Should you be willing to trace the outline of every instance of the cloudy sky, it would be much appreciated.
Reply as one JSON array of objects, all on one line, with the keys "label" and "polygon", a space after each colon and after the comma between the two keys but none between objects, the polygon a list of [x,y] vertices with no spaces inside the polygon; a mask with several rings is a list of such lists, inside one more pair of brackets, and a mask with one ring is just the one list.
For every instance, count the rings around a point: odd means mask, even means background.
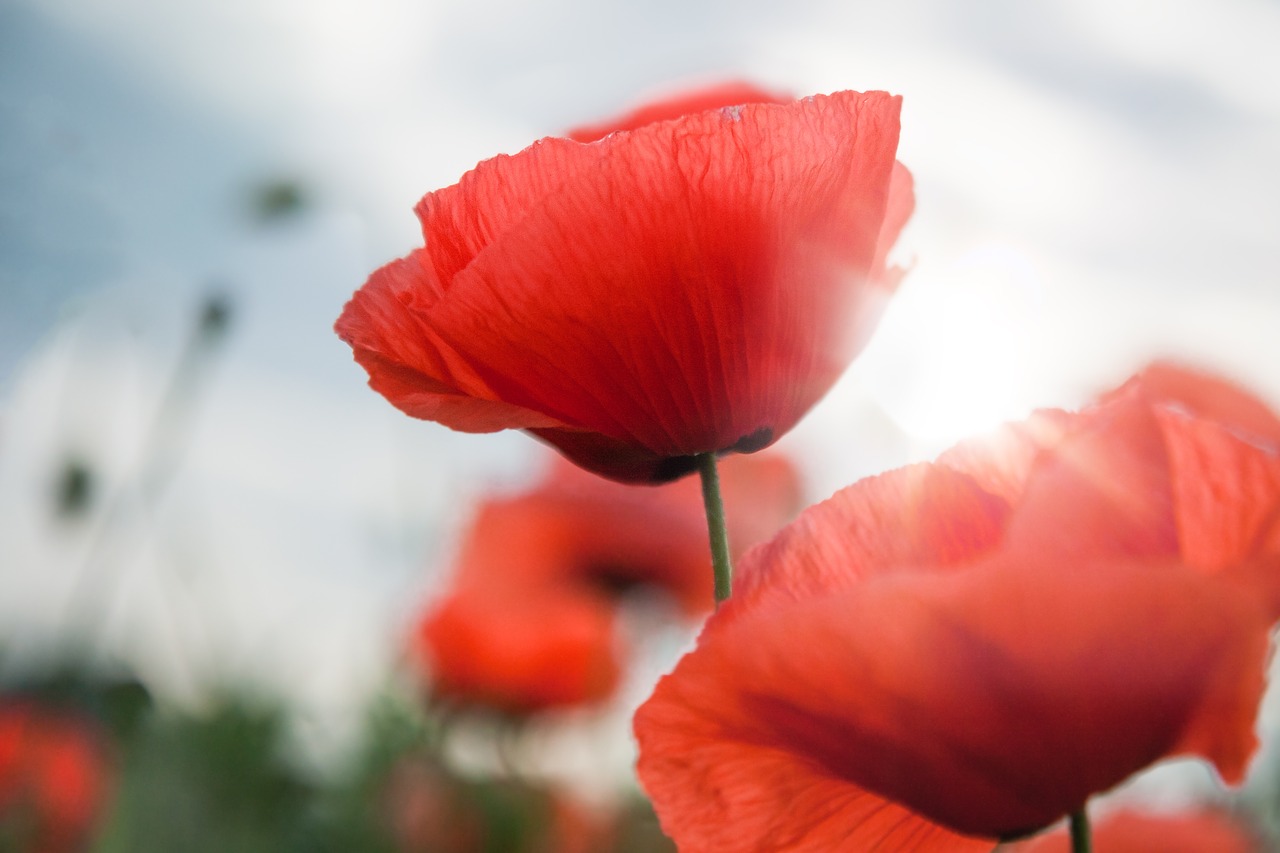
[{"label": "cloudy sky", "polygon": [[[898,251],[913,268],[870,349],[801,427],[778,446],[800,459],[815,499],[871,471],[931,455],[962,435],[1043,405],[1075,405],[1157,356],[1225,371],[1280,406],[1280,52],[1280,5],[1263,0],[906,2],[669,0],[655,2],[303,0],[8,0],[0,4],[0,562],[0,638],[37,650],[64,630],[86,570],[112,579],[88,597],[105,616],[103,646],[184,692],[214,676],[261,679],[321,708],[345,707],[377,680],[402,622],[441,566],[470,495],[519,482],[540,464],[539,447],[521,435],[462,436],[402,417],[371,391],[330,327],[343,303],[374,267],[413,248],[419,234],[410,208],[424,192],[451,183],[479,160],[682,86],[739,77],[799,93],[884,88],[905,96],[900,157],[916,174],[919,210]],[[210,293],[224,294],[232,308],[228,334],[196,367],[188,399],[166,397],[200,303]],[[94,472],[95,497],[85,518],[56,518],[49,498],[68,459]],[[167,454],[153,459],[156,413],[169,410]]]}]

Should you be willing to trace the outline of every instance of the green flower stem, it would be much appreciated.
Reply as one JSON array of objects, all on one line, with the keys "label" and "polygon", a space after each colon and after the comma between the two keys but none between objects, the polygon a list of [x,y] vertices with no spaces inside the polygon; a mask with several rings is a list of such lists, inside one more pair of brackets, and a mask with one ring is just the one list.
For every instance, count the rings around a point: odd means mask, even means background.
[{"label": "green flower stem", "polygon": [[1079,810],[1071,813],[1069,817],[1069,827],[1073,853],[1091,853],[1092,848],[1089,822],[1084,805]]},{"label": "green flower stem", "polygon": [[709,452],[698,456],[704,505],[707,518],[715,584],[715,600],[717,605],[730,597],[732,586],[732,570],[724,509],[721,497],[715,453]]}]

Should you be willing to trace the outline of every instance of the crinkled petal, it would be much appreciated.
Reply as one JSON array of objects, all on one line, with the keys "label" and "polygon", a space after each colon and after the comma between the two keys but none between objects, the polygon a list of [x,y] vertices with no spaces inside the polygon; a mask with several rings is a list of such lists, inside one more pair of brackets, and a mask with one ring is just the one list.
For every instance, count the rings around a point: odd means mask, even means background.
[{"label": "crinkled petal", "polygon": [[[1143,767],[1170,755],[1197,754],[1212,760],[1227,781],[1238,782],[1257,741],[1253,730],[1268,652],[1269,621],[1244,587],[1225,583],[1177,565],[1113,563],[1063,571],[997,562],[957,574],[904,573],[866,583],[858,589],[747,614],[723,630],[705,632],[697,650],[685,657],[637,716],[642,779],[679,843],[682,812],[708,793],[707,777],[724,789],[731,783],[704,762],[718,754],[684,743],[682,755],[669,751],[675,709],[698,720],[698,735],[721,750],[737,744],[745,751],[774,750],[791,754],[797,780],[812,775],[876,793],[964,834],[1010,837],[1050,824]],[[745,800],[783,827],[810,820],[795,800],[757,795]],[[739,774],[749,780],[751,761],[743,761]]]},{"label": "crinkled petal", "polygon": [[581,142],[593,142],[615,132],[633,130],[656,122],[676,119],[699,112],[756,103],[786,104],[794,99],[740,81],[734,81],[677,95],[647,104],[622,116],[593,124],[576,127],[565,134],[568,138]]},{"label": "crinkled petal", "polygon": [[1131,395],[1072,415],[1054,410],[1036,412],[1024,422],[1004,425],[989,436],[964,441],[939,457],[939,464],[965,472],[1016,506],[1005,547],[1046,551],[1066,557],[1074,555],[1082,559],[1100,555],[1173,555],[1178,548],[1167,458],[1159,427],[1148,401]]},{"label": "crinkled petal", "polygon": [[433,325],[499,399],[668,458],[732,448],[760,449],[787,430],[828,389],[860,346],[888,291],[868,278],[885,213],[897,139],[899,99],[882,93],[841,93],[784,106],[753,105],[654,124],[583,147],[599,154],[592,167],[576,173],[485,248],[454,279],[433,313]]},{"label": "crinkled petal", "polygon": [[1120,388],[1103,398],[1106,401],[1129,394],[1139,394],[1154,403],[1179,406],[1197,417],[1218,422],[1240,432],[1254,443],[1274,445],[1280,444],[1280,420],[1258,399],[1232,383],[1215,376],[1167,362],[1157,362],[1148,366]]},{"label": "crinkled petal", "polygon": [[[1005,425],[991,435],[964,442],[940,456],[938,462],[969,474],[988,490],[1019,506],[1020,526],[1036,530],[1036,547],[1044,547],[1042,520],[1053,514],[1067,544],[1097,553],[1171,553],[1175,547],[1189,564],[1215,571],[1267,549],[1266,540],[1280,520],[1280,443],[1271,436],[1280,426],[1262,403],[1220,379],[1157,363],[1082,413],[1039,411],[1023,422]],[[1029,483],[1035,486],[1023,501]]]},{"label": "crinkled petal", "polygon": [[1097,557],[1171,556],[1179,552],[1167,455],[1156,420],[1148,404],[1112,404],[1091,409],[1074,417],[1067,435],[1034,460],[1006,535],[1006,550],[1051,554],[1063,566]]},{"label": "crinkled petal", "polygon": [[[758,774],[777,790],[801,792],[833,780],[892,802],[961,833],[1012,838],[1048,825],[1150,764],[1179,754],[1207,758],[1227,783],[1239,783],[1257,744],[1254,728],[1279,603],[1280,523],[1276,517],[1275,451],[1262,419],[1238,391],[1203,393],[1195,377],[1168,374],[1151,385],[1134,382],[1078,415],[1044,413],[988,442],[972,442],[944,455],[935,466],[915,466],[858,484],[808,512],[742,561],[737,594],[711,617],[698,642],[637,715],[641,776],[675,838],[703,839],[695,804],[714,796],[758,815],[743,820],[755,839],[802,838],[810,825],[828,829],[828,814],[799,803],[800,792],[777,801],[748,782]],[[838,789],[823,788],[826,803],[839,803]],[[1253,411],[1253,427],[1241,428],[1241,412]]]},{"label": "crinkled petal", "polygon": [[[1180,549],[1188,563],[1212,572],[1230,568],[1265,550],[1267,533],[1280,521],[1280,447],[1255,444],[1247,434],[1220,423],[1196,418],[1184,410],[1165,407],[1154,413],[1163,433],[1168,455]],[[1275,578],[1271,586],[1280,585],[1280,578]]]},{"label": "crinkled petal", "polygon": [[[662,679],[649,700],[637,711],[634,727],[640,750],[636,773],[653,802],[663,828],[684,853],[825,853],[829,851],[942,851],[962,853],[992,850],[994,841],[962,837],[840,777],[817,761],[762,732],[748,696],[738,692],[751,686],[739,683],[732,652],[718,646],[710,653],[703,649],[683,658],[673,674]],[[814,651],[806,631],[801,648]],[[722,670],[725,659],[719,652],[727,652],[730,669]],[[733,634],[753,646],[756,639]]]},{"label": "crinkled petal", "polygon": [[763,609],[851,588],[869,579],[904,570],[948,570],[981,557],[1000,542],[1009,507],[1002,499],[983,490],[971,478],[943,466],[922,464],[899,469],[860,481],[806,511],[768,543],[749,552],[738,567],[733,597],[723,604],[712,626],[726,624],[742,612]]},{"label": "crinkled petal", "polygon": [[1054,447],[1067,435],[1075,416],[1061,410],[1038,410],[1022,421],[1006,423],[986,434],[964,440],[938,457],[937,463],[969,475],[985,490],[999,496],[1012,505],[1021,500],[1022,494],[1035,462],[1041,452]]},{"label": "crinkled petal", "polygon": [[416,207],[426,244],[424,262],[429,265],[444,290],[451,288],[455,277],[486,247],[515,227],[533,210],[582,172],[597,169],[602,151],[564,139],[552,137],[541,139],[515,155],[499,155],[481,163],[463,176],[459,183],[427,194]]},{"label": "crinkled petal", "polygon": [[436,334],[429,320],[429,312],[442,293],[421,249],[376,271],[345,307],[335,327],[340,337],[352,346],[356,360],[369,374],[369,385],[410,416],[441,422],[455,429],[471,432],[488,432],[508,428],[539,428],[559,425],[553,418],[495,399],[488,389]]}]

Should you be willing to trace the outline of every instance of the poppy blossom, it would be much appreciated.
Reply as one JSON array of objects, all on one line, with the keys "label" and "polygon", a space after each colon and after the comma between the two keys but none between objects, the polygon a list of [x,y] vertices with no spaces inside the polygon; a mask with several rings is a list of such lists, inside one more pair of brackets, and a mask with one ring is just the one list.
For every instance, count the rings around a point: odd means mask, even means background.
[{"label": "poppy blossom", "polygon": [[[609,482],[556,458],[545,476],[525,492],[482,500],[461,544],[453,586],[460,591],[475,588],[484,595],[495,589],[571,586],[597,592],[609,598],[636,588],[667,593],[693,615],[713,607],[712,575],[709,568],[703,503],[699,485],[691,479],[644,490]],[[770,537],[802,508],[798,472],[786,457],[771,453],[727,458],[720,466],[721,489],[732,508],[728,520],[730,541],[739,552]]]},{"label": "poppy blossom", "polygon": [[963,444],[938,459],[858,482],[811,509],[741,561],[737,594],[710,618],[697,643],[636,714],[640,777],[668,833],[688,851],[896,849],[980,850],[1049,825],[1132,774],[1163,758],[1190,754],[1210,760],[1227,783],[1238,783],[1257,744],[1253,726],[1264,685],[1280,568],[1275,529],[1280,518],[1280,423],[1259,402],[1221,381],[1161,364],[1081,413],[1044,412],[994,438]]},{"label": "poppy blossom", "polygon": [[602,601],[574,590],[553,589],[521,592],[518,596],[497,590],[487,596],[466,593],[449,595],[417,628],[416,647],[429,661],[434,695],[456,702],[477,705],[511,714],[523,714],[544,709],[589,703],[605,699],[618,684],[620,670],[615,637],[615,612]]},{"label": "poppy blossom", "polygon": [[103,740],[91,724],[75,716],[25,700],[11,700],[0,705],[0,836],[18,844],[18,848],[36,853],[59,853],[81,849],[94,829],[108,792],[107,757]]},{"label": "poppy blossom", "polygon": [[[414,654],[429,668],[436,694],[517,713],[592,702],[608,697],[618,681],[620,666],[615,614],[617,598],[634,591],[665,594],[691,615],[711,610],[714,599],[699,485],[691,479],[642,490],[604,480],[558,459],[545,478],[527,492],[483,501],[462,541],[449,593],[426,614],[416,628]],[[740,549],[765,539],[791,518],[801,505],[797,472],[784,456],[768,453],[727,459],[722,467],[722,487],[735,508],[729,519],[731,539]]]},{"label": "poppy blossom", "polygon": [[699,453],[760,450],[782,435],[826,392],[865,343],[900,275],[885,259],[914,206],[909,172],[895,161],[900,98],[881,92],[843,92],[781,103],[776,96],[740,84],[659,103],[612,122],[541,140],[517,154],[483,161],[453,186],[427,194],[417,207],[426,245],[376,271],[347,304],[335,327],[369,375],[369,385],[406,413],[467,432],[526,429],[584,468],[623,482],[661,482],[694,471]]},{"label": "poppy blossom", "polygon": [[[1156,850],[1162,853],[1261,853],[1265,848],[1264,843],[1254,832],[1226,814],[1205,810],[1190,813],[1166,815],[1125,810],[1107,816],[1095,824],[1093,831],[1094,848],[1104,853],[1149,853]],[[1010,846],[1008,853],[1071,853],[1071,840],[1065,829]]]}]

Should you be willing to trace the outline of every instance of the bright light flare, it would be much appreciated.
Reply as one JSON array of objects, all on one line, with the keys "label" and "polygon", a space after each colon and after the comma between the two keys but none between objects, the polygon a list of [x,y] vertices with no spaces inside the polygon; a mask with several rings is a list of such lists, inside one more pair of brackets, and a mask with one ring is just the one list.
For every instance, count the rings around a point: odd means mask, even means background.
[{"label": "bright light flare", "polygon": [[891,303],[872,342],[858,364],[876,402],[905,433],[927,445],[944,447],[963,437],[1026,415],[1031,407],[1028,393],[1036,351],[1036,329],[1041,325],[1037,275],[1028,255],[1006,245],[989,244],[966,251],[949,267],[913,270]]}]

